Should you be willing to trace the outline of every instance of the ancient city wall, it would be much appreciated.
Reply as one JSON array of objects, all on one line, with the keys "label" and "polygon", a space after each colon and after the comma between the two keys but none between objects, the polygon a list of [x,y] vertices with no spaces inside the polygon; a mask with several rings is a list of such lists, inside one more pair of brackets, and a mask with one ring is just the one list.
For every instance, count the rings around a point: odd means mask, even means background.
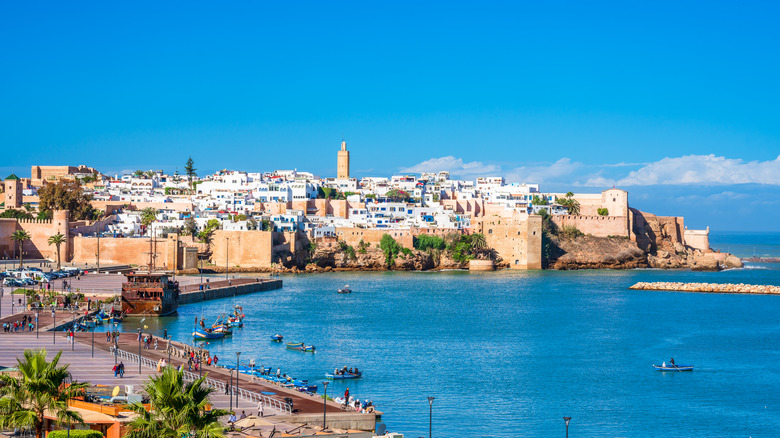
[{"label": "ancient city wall", "polygon": [[399,244],[406,248],[413,249],[413,232],[408,229],[370,229],[347,227],[336,227],[336,234],[339,239],[344,241],[351,246],[356,247],[361,240],[372,245],[378,245],[383,235],[387,234],[394,238]]},{"label": "ancient city wall", "polygon": [[[93,264],[97,263],[98,239],[100,247],[100,264],[112,264],[145,266],[149,265],[150,238],[115,238],[107,237],[103,238],[75,236],[72,240],[73,255],[71,260],[77,263],[86,263]],[[180,260],[182,256],[177,256],[176,252],[182,250],[176,246],[176,240],[163,239],[157,238],[154,251],[156,255],[155,264],[158,269],[173,269],[173,261]]]},{"label": "ancient city wall", "polygon": [[232,231],[218,230],[213,233],[211,247],[212,255],[211,259],[214,264],[221,266],[228,264],[231,268],[237,266],[246,267],[271,267],[272,257],[273,233],[269,231]]},{"label": "ancient city wall", "polygon": [[583,233],[599,237],[617,236],[624,237],[629,237],[629,222],[627,216],[601,216],[597,215],[593,216],[577,215],[551,215],[553,222],[560,228],[566,226],[574,226]]},{"label": "ancient city wall", "polygon": [[710,251],[709,238],[708,239],[709,231],[709,227],[705,230],[692,230],[684,229],[684,240],[685,244],[693,248],[706,252]]},{"label": "ancient city wall", "polygon": [[537,215],[531,215],[526,218],[511,218],[495,216],[485,217],[480,220],[472,221],[472,232],[481,233],[485,236],[487,246],[494,249],[504,262],[508,264],[511,269],[542,269],[541,239],[542,233],[541,225],[542,217]]}]

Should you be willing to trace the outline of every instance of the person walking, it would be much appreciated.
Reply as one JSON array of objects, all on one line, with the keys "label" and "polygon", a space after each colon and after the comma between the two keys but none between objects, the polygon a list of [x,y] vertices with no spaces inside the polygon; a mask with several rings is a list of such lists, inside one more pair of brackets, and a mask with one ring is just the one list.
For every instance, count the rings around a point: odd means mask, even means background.
[{"label": "person walking", "polygon": [[120,361],[119,366],[119,374],[120,378],[123,378],[124,372],[125,367],[122,361]]},{"label": "person walking", "polygon": [[344,405],[346,408],[349,404],[349,388],[347,388],[344,394]]},{"label": "person walking", "polygon": [[262,400],[260,401],[259,402],[257,408],[258,412],[258,416],[263,417],[264,415],[264,404]]},{"label": "person walking", "polygon": [[159,339],[155,338],[154,343],[154,350],[158,350],[158,340]]}]

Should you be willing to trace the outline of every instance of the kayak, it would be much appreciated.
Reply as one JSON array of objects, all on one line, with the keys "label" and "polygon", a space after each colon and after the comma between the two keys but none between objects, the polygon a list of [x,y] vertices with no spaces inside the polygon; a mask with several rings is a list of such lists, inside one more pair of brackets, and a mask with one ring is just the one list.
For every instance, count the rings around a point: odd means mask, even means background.
[{"label": "kayak", "polygon": [[694,366],[690,365],[677,365],[673,366],[668,364],[664,365],[656,365],[654,364],[653,366],[656,370],[661,371],[693,371]]}]

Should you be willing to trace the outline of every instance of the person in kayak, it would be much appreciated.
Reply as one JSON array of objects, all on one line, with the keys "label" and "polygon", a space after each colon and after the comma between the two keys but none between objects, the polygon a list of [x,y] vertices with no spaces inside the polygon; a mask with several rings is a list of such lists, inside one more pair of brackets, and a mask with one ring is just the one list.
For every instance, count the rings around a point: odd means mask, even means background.
[{"label": "person in kayak", "polygon": [[669,364],[671,365],[669,366],[676,367],[675,363],[673,358],[671,358]]}]

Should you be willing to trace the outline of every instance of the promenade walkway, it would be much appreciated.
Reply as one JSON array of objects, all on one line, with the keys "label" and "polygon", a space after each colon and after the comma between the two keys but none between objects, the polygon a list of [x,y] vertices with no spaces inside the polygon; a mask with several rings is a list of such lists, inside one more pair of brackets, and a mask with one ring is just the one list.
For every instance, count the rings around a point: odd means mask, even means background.
[{"label": "promenade walkway", "polygon": [[[87,381],[93,385],[100,384],[110,386],[119,385],[123,390],[125,385],[133,385],[136,392],[141,391],[143,385],[150,376],[158,374],[154,368],[142,367],[139,374],[138,363],[120,357],[116,358],[104,348],[98,348],[97,341],[93,359],[92,354],[91,343],[85,343],[87,336],[91,341],[91,333],[79,333],[81,342],[76,342],[74,346],[69,343],[63,333],[57,333],[57,343],[53,345],[52,332],[47,332],[36,339],[35,333],[29,334],[7,334],[0,337],[0,366],[16,366],[17,358],[21,358],[25,349],[39,349],[46,348],[49,354],[47,359],[51,360],[57,352],[62,351],[60,364],[69,364],[69,370],[75,379],[81,381]],[[230,400],[223,390],[211,394],[211,400],[216,407],[226,409],[230,408]],[[250,403],[240,399],[237,414],[244,410],[248,414],[256,414],[257,403]],[[115,378],[112,369],[116,361],[123,361],[125,368],[124,378]],[[280,410],[265,406],[265,415],[271,417],[282,414]],[[96,333],[96,341],[102,338]],[[101,346],[106,343],[103,336]]]}]

